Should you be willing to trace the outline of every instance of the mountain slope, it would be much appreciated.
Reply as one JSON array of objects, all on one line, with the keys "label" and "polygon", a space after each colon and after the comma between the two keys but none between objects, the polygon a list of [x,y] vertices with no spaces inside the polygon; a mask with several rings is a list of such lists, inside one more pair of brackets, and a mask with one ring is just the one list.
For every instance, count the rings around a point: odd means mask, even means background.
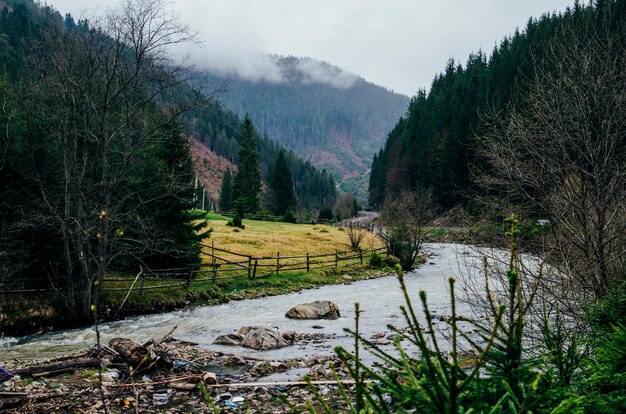
[{"label": "mountain slope", "polygon": [[406,109],[409,98],[368,82],[363,79],[323,62],[302,58],[272,56],[272,60],[281,75],[278,79],[268,80],[245,79],[233,74],[219,74],[206,71],[201,74],[211,85],[224,85],[226,92],[217,97],[228,108],[241,115],[247,112],[262,133],[269,136],[320,168],[325,168],[341,181],[367,173],[374,154],[382,145],[388,132]]},{"label": "mountain slope", "polygon": [[[482,190],[476,187],[471,176],[472,168],[484,167],[488,161],[480,156],[481,137],[494,121],[495,113],[501,118],[515,105],[519,105],[538,69],[549,73],[558,66],[550,53],[555,44],[568,46],[573,33],[581,33],[587,27],[613,25],[622,37],[621,41],[624,45],[624,0],[613,0],[587,6],[577,5],[560,14],[543,15],[540,19],[530,19],[526,28],[503,40],[488,57],[483,51],[470,55],[465,65],[450,60],[443,73],[436,76],[428,93],[421,91],[412,98],[406,115],[399,120],[389,135],[384,147],[373,160],[369,190],[369,203],[373,206],[380,206],[386,197],[419,186],[430,189],[440,205],[447,208],[466,202]],[[601,14],[608,8],[615,9],[610,20]]]}]

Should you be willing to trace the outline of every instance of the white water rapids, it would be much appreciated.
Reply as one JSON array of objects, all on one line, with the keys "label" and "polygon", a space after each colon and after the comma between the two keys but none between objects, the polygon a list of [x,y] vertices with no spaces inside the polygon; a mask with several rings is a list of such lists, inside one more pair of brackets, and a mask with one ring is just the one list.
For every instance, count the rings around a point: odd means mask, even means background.
[{"label": "white water rapids", "polygon": [[[352,350],[354,339],[342,330],[354,327],[354,303],[359,301],[362,312],[360,330],[366,339],[379,332],[390,333],[386,324],[402,327],[406,326],[399,308],[405,302],[395,275],[382,278],[360,281],[349,284],[327,286],[279,296],[237,301],[217,306],[206,306],[160,314],[134,317],[101,325],[100,329],[103,343],[114,337],[125,337],[140,343],[152,338],[160,339],[176,324],[175,339],[197,343],[200,347],[258,356],[270,359],[283,359],[331,354],[335,346],[340,345]],[[448,277],[461,275],[471,278],[479,277],[480,258],[469,246],[449,244],[428,244],[424,250],[433,254],[426,264],[407,274],[405,279],[416,313],[422,314],[418,291],[426,290],[430,309],[436,317],[449,315],[450,301],[448,289]],[[32,337],[10,337],[0,339],[0,364],[15,359],[37,360],[57,357],[68,353],[85,349],[95,344],[95,333],[93,327],[52,332]],[[261,352],[243,348],[212,345],[213,340],[220,334],[235,332],[242,326],[259,326],[288,332],[335,334],[333,338],[270,351]],[[294,305],[311,302],[317,300],[330,300],[338,305],[342,316],[336,320],[293,320],[285,318],[285,313]],[[469,315],[469,308],[460,303],[458,314]],[[457,297],[462,296],[464,291],[458,286]],[[437,319],[438,328],[446,324]],[[324,329],[314,329],[313,325],[320,325]]]}]

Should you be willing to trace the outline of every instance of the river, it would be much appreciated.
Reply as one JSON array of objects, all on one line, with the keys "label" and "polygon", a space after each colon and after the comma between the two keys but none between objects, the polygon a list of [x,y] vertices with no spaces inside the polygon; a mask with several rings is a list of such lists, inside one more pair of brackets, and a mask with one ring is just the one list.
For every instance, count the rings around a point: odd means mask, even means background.
[{"label": "river", "polygon": [[[361,332],[367,339],[380,332],[388,333],[387,324],[401,327],[405,326],[399,306],[405,303],[395,275],[381,278],[354,282],[349,284],[326,286],[285,295],[237,301],[217,306],[204,306],[186,310],[130,318],[100,325],[103,342],[115,337],[126,337],[141,343],[152,338],[159,339],[177,325],[174,338],[196,343],[201,347],[259,356],[271,359],[285,359],[297,357],[308,357],[332,353],[335,346],[340,345],[350,349],[354,339],[344,332],[343,328],[354,328],[354,303],[359,301],[362,311]],[[475,251],[468,246],[451,244],[428,244],[424,250],[432,254],[428,262],[414,271],[407,273],[405,280],[416,309],[420,309],[418,291],[426,290],[430,309],[437,316],[449,315],[450,304],[447,278],[463,273],[464,277],[475,278],[480,259]],[[0,363],[16,359],[38,360],[51,358],[88,348],[95,343],[95,333],[93,327],[58,331],[30,337],[10,337],[0,339]],[[270,351],[261,352],[243,348],[212,345],[212,341],[220,334],[237,331],[241,326],[258,326],[287,331],[328,334],[328,339]],[[318,300],[331,300],[338,305],[342,316],[336,320],[293,320],[285,318],[284,314],[294,305]],[[467,315],[469,311],[467,306],[459,303],[459,313]],[[443,328],[446,324],[437,318],[438,327]],[[463,290],[457,289],[457,297]]]}]

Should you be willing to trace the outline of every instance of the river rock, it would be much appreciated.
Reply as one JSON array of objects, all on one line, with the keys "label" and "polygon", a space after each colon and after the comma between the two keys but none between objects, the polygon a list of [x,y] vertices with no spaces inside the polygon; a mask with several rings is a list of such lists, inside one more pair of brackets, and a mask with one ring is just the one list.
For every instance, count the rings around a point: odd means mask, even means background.
[{"label": "river rock", "polygon": [[315,301],[315,302],[297,305],[288,311],[285,316],[292,319],[336,319],[340,317],[340,313],[336,304],[330,301]]},{"label": "river rock", "polygon": [[239,334],[230,333],[230,334],[221,335],[216,338],[213,342],[213,344],[228,345],[240,345],[243,340],[243,336]]},{"label": "river rock", "polygon": [[259,350],[268,350],[282,348],[291,345],[291,341],[288,341],[281,333],[265,328],[250,328],[246,327],[246,333],[241,342],[241,346]]}]

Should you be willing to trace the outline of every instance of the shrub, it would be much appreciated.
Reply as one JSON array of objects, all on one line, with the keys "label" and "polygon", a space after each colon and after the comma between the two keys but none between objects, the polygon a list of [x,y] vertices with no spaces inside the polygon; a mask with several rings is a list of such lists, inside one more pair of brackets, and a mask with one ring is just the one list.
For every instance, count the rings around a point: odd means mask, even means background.
[{"label": "shrub", "polygon": [[347,234],[349,238],[350,242],[351,249],[356,250],[360,249],[360,244],[367,234],[368,230],[364,227],[350,223],[350,224],[347,228]]},{"label": "shrub", "polygon": [[383,265],[383,259],[378,253],[374,252],[370,255],[368,262],[370,266],[374,268],[381,268]]},{"label": "shrub", "polygon": [[235,215],[231,220],[230,218],[226,224],[226,226],[237,227],[241,229],[245,229],[245,225],[242,222],[242,220],[240,216],[239,215]]},{"label": "shrub", "polygon": [[319,213],[318,219],[323,220],[327,220],[332,221],[333,219],[333,213],[331,209],[327,207],[325,207],[321,209]]},{"label": "shrub", "polygon": [[293,212],[294,211],[288,210],[281,219],[281,221],[289,223],[296,223],[296,218]]}]

